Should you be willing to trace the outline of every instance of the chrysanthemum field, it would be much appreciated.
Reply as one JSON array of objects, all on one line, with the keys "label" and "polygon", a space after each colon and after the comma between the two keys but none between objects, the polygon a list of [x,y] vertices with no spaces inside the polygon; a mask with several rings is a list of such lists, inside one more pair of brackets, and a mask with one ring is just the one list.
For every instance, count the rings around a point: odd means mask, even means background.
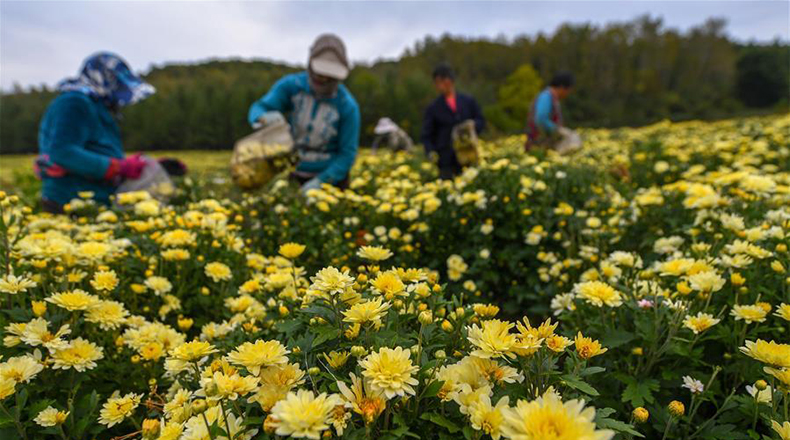
[{"label": "chrysanthemum field", "polygon": [[31,192],[19,185],[2,193],[0,204],[0,329],[0,439],[129,439],[240,440],[273,438],[420,439],[790,439],[790,116],[776,116],[715,122],[663,123],[638,129],[584,131],[585,149],[568,158],[549,153],[523,154],[519,136],[484,144],[482,163],[453,181],[438,182],[435,167],[417,154],[361,154],[352,173],[351,189],[344,193],[328,186],[301,196],[296,187],[281,179],[249,195],[233,189],[223,170],[181,180],[170,205],[161,204],[143,192],[119,195],[116,209],[99,208],[86,197],[69,204],[70,217],[35,213],[18,195]]}]

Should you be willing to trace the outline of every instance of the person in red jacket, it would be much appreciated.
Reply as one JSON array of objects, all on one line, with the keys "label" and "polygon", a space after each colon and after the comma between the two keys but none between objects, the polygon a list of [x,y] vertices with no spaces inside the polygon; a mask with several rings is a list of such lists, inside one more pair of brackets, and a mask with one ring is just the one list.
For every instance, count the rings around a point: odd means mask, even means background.
[{"label": "person in red jacket", "polygon": [[453,147],[452,132],[455,126],[469,120],[474,121],[475,130],[478,134],[485,129],[485,121],[480,106],[474,98],[468,95],[457,92],[455,86],[455,74],[447,64],[441,64],[433,71],[433,77],[435,88],[440,94],[426,109],[424,117],[421,139],[425,149],[426,155],[437,154],[440,174],[440,179],[451,179],[460,173],[462,169]]}]

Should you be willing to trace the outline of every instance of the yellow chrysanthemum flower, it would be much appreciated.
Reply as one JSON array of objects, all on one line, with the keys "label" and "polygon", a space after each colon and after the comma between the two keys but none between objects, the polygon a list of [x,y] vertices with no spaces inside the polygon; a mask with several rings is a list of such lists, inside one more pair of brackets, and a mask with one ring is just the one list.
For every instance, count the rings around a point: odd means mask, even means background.
[{"label": "yellow chrysanthemum flower", "polygon": [[790,345],[786,344],[780,344],[773,341],[768,342],[758,338],[756,342],[747,340],[744,347],[740,347],[740,351],[750,357],[764,363],[783,368],[790,368]]},{"label": "yellow chrysanthemum flower", "polygon": [[19,356],[10,358],[6,361],[0,364],[0,379],[13,381],[16,384],[23,383],[27,383],[38,375],[44,369],[43,365],[31,356]]},{"label": "yellow chrysanthemum flower", "polygon": [[387,311],[392,305],[388,302],[384,302],[383,298],[377,298],[372,300],[361,302],[354,305],[343,313],[344,317],[343,321],[346,322],[363,324],[370,323],[377,328],[382,325],[381,319],[385,316]]},{"label": "yellow chrysanthemum flower", "polygon": [[276,365],[286,364],[288,361],[287,354],[291,352],[285,348],[279,341],[275,340],[265,341],[257,339],[254,343],[250,342],[246,342],[238,347],[228,355],[228,360],[232,363],[243,366],[254,375],[258,375],[261,368]]},{"label": "yellow chrysanthemum flower", "polygon": [[338,388],[345,399],[351,406],[354,412],[362,416],[366,424],[372,423],[383,412],[386,407],[386,401],[382,395],[374,391],[367,382],[360,379],[353,373],[350,374],[352,385],[350,389],[343,381],[337,381]]},{"label": "yellow chrysanthemum flower", "polygon": [[357,256],[364,259],[369,261],[376,262],[383,261],[389,258],[393,255],[391,251],[385,248],[378,246],[362,246],[357,252]]},{"label": "yellow chrysanthemum flower", "polygon": [[328,353],[322,353],[323,358],[326,360],[330,367],[336,370],[343,367],[346,363],[350,356],[350,352],[346,351],[332,351]]},{"label": "yellow chrysanthemum flower", "polygon": [[96,291],[102,292],[103,291],[109,292],[115,289],[119,283],[119,280],[115,272],[111,270],[109,271],[99,271],[95,273],[93,278],[90,283]]},{"label": "yellow chrysanthemum flower", "polygon": [[713,270],[709,270],[696,273],[688,277],[690,287],[694,290],[705,293],[712,293],[721,290],[725,283],[725,279]]},{"label": "yellow chrysanthemum flower", "polygon": [[790,421],[786,421],[782,424],[774,420],[771,421],[773,430],[779,435],[781,440],[790,440]]},{"label": "yellow chrysanthemum flower", "polygon": [[475,324],[468,328],[468,340],[478,348],[471,353],[471,355],[483,358],[495,358],[506,356],[513,358],[515,355],[512,351],[518,341],[515,335],[508,332],[514,327],[514,323],[498,320],[488,320],[482,322],[482,327],[479,327]]},{"label": "yellow chrysanthemum flower", "polygon": [[284,257],[293,260],[300,256],[305,250],[306,246],[301,244],[291,242],[284,244],[279,247],[278,253]]},{"label": "yellow chrysanthemum flower", "polygon": [[158,296],[168,293],[172,290],[172,285],[168,279],[164,277],[156,276],[150,276],[145,280],[144,285],[149,289],[150,289]]},{"label": "yellow chrysanthemum flower", "polygon": [[598,281],[588,281],[590,282],[579,283],[574,286],[574,291],[578,297],[597,307],[602,307],[604,304],[610,307],[619,307],[622,303],[622,297],[620,293],[608,284]]},{"label": "yellow chrysanthemum flower", "polygon": [[311,278],[312,284],[309,289],[315,290],[330,295],[340,294],[345,292],[353,286],[354,282],[354,278],[348,275],[348,271],[342,272],[331,266],[322,269],[317,272],[315,276]]},{"label": "yellow chrysanthemum flower", "polygon": [[569,346],[573,344],[573,341],[566,337],[559,335],[555,334],[545,339],[544,342],[547,348],[554,352],[558,353],[562,352]]},{"label": "yellow chrysanthemum flower", "polygon": [[694,334],[698,334],[706,330],[719,323],[720,319],[715,318],[711,315],[703,312],[699,312],[696,316],[687,315],[683,321],[683,325],[687,328],[691,330]]},{"label": "yellow chrysanthemum flower", "polygon": [[470,419],[470,423],[474,429],[489,435],[494,440],[498,440],[502,434],[501,430],[504,422],[505,410],[508,408],[509,400],[508,396],[501,397],[495,406],[492,406],[490,398],[488,394],[482,394],[479,399],[468,406],[467,411]]},{"label": "yellow chrysanthemum flower", "polygon": [[783,319],[787,321],[790,321],[790,304],[787,304],[783,303],[778,306],[776,311],[775,311],[774,315]]},{"label": "yellow chrysanthemum flower", "polygon": [[329,395],[322,393],[315,397],[312,391],[299,390],[295,393],[291,392],[282,400],[276,403],[271,411],[272,425],[276,430],[276,434],[280,436],[291,436],[295,438],[304,438],[319,440],[322,432],[329,428],[330,419],[335,406],[341,404],[341,398],[335,394]]},{"label": "yellow chrysanthemum flower", "polygon": [[255,395],[247,399],[249,403],[257,402],[265,412],[270,412],[273,406],[279,401],[285,398],[288,392],[295,387],[304,383],[305,372],[299,368],[299,364],[284,364],[265,368],[260,371],[259,378],[260,385]]},{"label": "yellow chrysanthemum flower", "polygon": [[94,307],[88,310],[85,316],[86,321],[98,324],[102,330],[114,330],[118,328],[126,322],[126,318],[129,314],[122,303],[116,301],[104,300]]},{"label": "yellow chrysanthemum flower", "polygon": [[45,299],[45,301],[52,303],[60,307],[70,311],[87,310],[98,305],[100,300],[96,297],[87,293],[79,289],[75,289],[75,290],[68,292],[55,293]]},{"label": "yellow chrysanthemum flower", "polygon": [[110,397],[104,405],[100,412],[99,423],[105,425],[109,428],[121,423],[125,419],[130,416],[139,404],[143,395],[131,393],[119,398],[117,391],[115,397]]},{"label": "yellow chrysanthemum flower", "polygon": [[39,426],[46,427],[50,427],[59,425],[65,422],[70,412],[66,411],[60,411],[55,408],[48,406],[47,408],[41,411],[37,415],[34,420]]},{"label": "yellow chrysanthemum flower", "polygon": [[67,347],[63,349],[55,351],[52,355],[53,362],[52,369],[67,369],[72,368],[80,372],[92,369],[97,366],[96,361],[103,359],[103,348],[91,342],[80,337],[71,340]]},{"label": "yellow chrysanthemum flower", "polygon": [[764,371],[774,377],[782,383],[784,387],[790,389],[790,369],[787,368],[783,369],[777,369],[769,367],[764,367]]},{"label": "yellow chrysanthemum flower", "polygon": [[578,439],[591,440],[608,440],[614,437],[615,433],[609,430],[597,430],[594,420],[595,416],[595,408],[584,408],[584,400],[572,400],[564,403],[557,394],[551,389],[543,395],[532,401],[519,400],[514,408],[505,409],[505,419],[502,429],[502,434],[507,438],[514,440]]},{"label": "yellow chrysanthemum flower", "polygon": [[371,283],[371,285],[376,292],[383,295],[387,300],[391,300],[397,296],[406,296],[407,294],[405,285],[394,271],[387,271],[379,274]]},{"label": "yellow chrysanthemum flower", "polygon": [[68,346],[68,342],[62,338],[71,333],[69,325],[62,325],[55,334],[48,330],[49,322],[42,318],[37,318],[26,324],[20,338],[21,341],[31,346],[42,346],[51,351],[64,348]]},{"label": "yellow chrysanthemum flower", "polygon": [[[238,374],[227,374],[218,370],[209,378],[205,378],[201,380],[201,384],[210,400],[218,400],[223,399],[236,400],[241,396],[248,394],[258,387],[259,378],[252,376],[242,376]],[[212,390],[211,394],[208,389]]]},{"label": "yellow chrysanthemum flower", "polygon": [[193,341],[191,342],[184,343],[176,347],[171,351],[170,356],[174,359],[188,362],[196,360],[213,353],[217,352],[216,348],[208,342],[202,341]]},{"label": "yellow chrysanthemum flower", "polygon": [[25,292],[29,289],[37,286],[37,283],[24,276],[18,277],[12,274],[8,274],[0,278],[0,292],[14,295]]},{"label": "yellow chrysanthemum flower", "polygon": [[747,323],[764,322],[768,313],[762,306],[756,304],[754,305],[734,305],[730,313],[736,320],[743,320]]},{"label": "yellow chrysanthemum flower", "polygon": [[605,353],[608,349],[601,346],[600,342],[591,338],[585,337],[579,331],[575,339],[575,346],[577,354],[583,359],[589,359],[595,356]]},{"label": "yellow chrysanthemum flower", "polygon": [[373,391],[385,395],[388,400],[397,396],[414,395],[415,391],[412,386],[417,385],[418,381],[412,376],[419,368],[411,363],[410,351],[398,346],[394,349],[384,347],[360,360],[359,364],[363,371],[363,375],[369,382]]},{"label": "yellow chrysanthemum flower", "polygon": [[4,378],[0,376],[0,401],[1,401],[14,394],[15,390],[16,382],[13,380]]},{"label": "yellow chrysanthemum flower", "polygon": [[224,281],[230,280],[232,277],[232,273],[230,268],[226,265],[222,263],[218,262],[211,262],[206,265],[204,270],[205,274],[215,282]]}]

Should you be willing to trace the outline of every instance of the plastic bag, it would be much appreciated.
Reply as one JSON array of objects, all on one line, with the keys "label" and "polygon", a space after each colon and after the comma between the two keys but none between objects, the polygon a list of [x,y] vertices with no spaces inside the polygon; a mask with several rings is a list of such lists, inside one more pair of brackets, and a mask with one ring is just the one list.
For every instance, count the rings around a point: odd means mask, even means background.
[{"label": "plastic bag", "polygon": [[244,189],[252,189],[260,187],[272,180],[275,176],[295,163],[296,157],[293,147],[293,139],[291,135],[289,125],[282,119],[269,124],[236,142],[231,159],[230,166],[231,175],[235,184]]},{"label": "plastic bag", "polygon": [[582,139],[578,133],[565,127],[561,127],[557,130],[560,137],[559,141],[554,146],[555,151],[562,155],[570,154],[582,148]]},{"label": "plastic bag", "polygon": [[473,166],[477,164],[479,160],[479,155],[478,140],[475,125],[473,120],[467,120],[453,127],[452,136],[453,147],[455,151],[457,160],[461,166]]},{"label": "plastic bag", "polygon": [[140,156],[146,163],[139,178],[135,179],[128,179],[121,183],[115,193],[123,193],[141,191],[146,191],[153,197],[162,202],[167,202],[174,193],[175,188],[171,179],[168,173],[157,160],[147,156]]}]

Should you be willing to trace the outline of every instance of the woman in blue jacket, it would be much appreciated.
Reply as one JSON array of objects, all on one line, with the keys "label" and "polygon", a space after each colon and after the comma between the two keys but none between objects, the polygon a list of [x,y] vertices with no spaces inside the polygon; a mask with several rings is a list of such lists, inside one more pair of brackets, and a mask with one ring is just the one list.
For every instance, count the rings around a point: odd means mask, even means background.
[{"label": "woman in blue jacket", "polygon": [[154,88],[137,77],[119,56],[111,53],[99,53],[86,59],[78,77],[62,81],[58,86],[60,93],[47,108],[39,129],[39,154],[35,166],[37,173],[43,181],[42,202],[44,210],[56,213],[63,213],[63,205],[76,198],[80,192],[91,192],[96,201],[106,204],[123,179],[134,179],[139,178],[145,163],[138,155],[126,157],[123,151],[119,128],[114,115],[123,107],[137,102],[155,93]]},{"label": "woman in blue jacket", "polygon": [[349,90],[341,83],[350,72],[344,43],[336,35],[326,34],[318,37],[311,48],[307,71],[288,75],[282,78],[260,99],[253,103],[248,113],[249,123],[256,128],[267,125],[288,112],[291,131],[300,161],[293,176],[302,186],[303,192],[319,187],[324,182],[343,188],[348,185],[348,175],[357,155],[360,127],[360,113],[358,105]]}]

